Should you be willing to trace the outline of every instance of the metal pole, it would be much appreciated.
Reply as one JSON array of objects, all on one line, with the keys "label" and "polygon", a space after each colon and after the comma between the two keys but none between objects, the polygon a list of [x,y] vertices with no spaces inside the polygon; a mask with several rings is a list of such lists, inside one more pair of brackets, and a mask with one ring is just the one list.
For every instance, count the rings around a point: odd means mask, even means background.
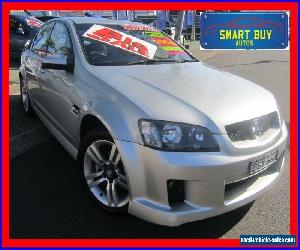
[{"label": "metal pole", "polygon": [[193,14],[192,29],[191,40],[194,41],[196,40],[196,24],[195,26],[196,18],[196,12],[194,9]]},{"label": "metal pole", "polygon": [[177,18],[175,33],[175,40],[180,42],[180,39],[182,31],[185,14],[185,11],[179,11]]}]

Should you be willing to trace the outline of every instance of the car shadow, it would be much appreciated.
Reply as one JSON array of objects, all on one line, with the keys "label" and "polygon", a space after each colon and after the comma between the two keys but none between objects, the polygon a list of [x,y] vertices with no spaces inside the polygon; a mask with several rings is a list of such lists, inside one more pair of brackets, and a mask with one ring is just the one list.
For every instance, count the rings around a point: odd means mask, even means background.
[{"label": "car shadow", "polygon": [[[170,227],[155,225],[141,220],[131,215],[130,218],[125,218],[124,221],[129,220],[136,225],[130,228],[131,232],[129,233],[139,237],[146,238],[211,238],[220,238],[225,234],[241,220],[247,213],[252,206],[253,202],[242,207],[227,213],[214,217],[199,221],[192,222],[184,224],[180,226],[174,227]],[[129,234],[126,236],[130,238]]]},{"label": "car shadow", "polygon": [[[16,157],[39,145],[41,143],[47,140],[53,136],[50,133],[38,118],[38,117],[34,115],[30,117],[27,116],[24,111],[19,92],[19,90],[15,90],[9,95],[10,121],[10,148],[9,146],[11,159]],[[16,89],[19,89],[18,85]]]},{"label": "car shadow", "polygon": [[11,70],[15,70],[19,69],[20,65],[21,61],[20,63],[20,58],[10,58],[10,65],[9,65]]},{"label": "car shadow", "polygon": [[14,137],[15,136],[23,133],[31,129],[35,126],[36,123],[40,123],[40,121],[34,117],[30,118],[25,115],[22,105],[21,100],[21,98],[19,94],[9,95],[10,113],[10,137]]}]

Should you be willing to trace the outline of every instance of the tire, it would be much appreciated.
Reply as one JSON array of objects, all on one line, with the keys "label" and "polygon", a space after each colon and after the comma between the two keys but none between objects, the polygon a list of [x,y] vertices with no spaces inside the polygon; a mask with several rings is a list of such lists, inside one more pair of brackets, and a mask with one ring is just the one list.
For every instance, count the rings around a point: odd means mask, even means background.
[{"label": "tire", "polygon": [[33,111],[30,99],[28,87],[23,78],[20,78],[20,97],[22,106],[24,111],[27,116],[32,116],[34,115],[34,111]]},{"label": "tire", "polygon": [[112,138],[108,134],[98,130],[94,130],[84,137],[80,145],[77,159],[84,188],[96,203],[98,206],[107,211],[117,213],[127,211],[129,198],[129,194],[127,182],[127,179],[119,152]]}]

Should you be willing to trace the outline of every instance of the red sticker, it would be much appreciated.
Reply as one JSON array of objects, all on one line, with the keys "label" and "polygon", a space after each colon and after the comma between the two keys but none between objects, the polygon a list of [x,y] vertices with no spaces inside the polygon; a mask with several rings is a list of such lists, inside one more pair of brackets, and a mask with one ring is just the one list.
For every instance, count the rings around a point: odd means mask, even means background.
[{"label": "red sticker", "polygon": [[144,31],[156,32],[160,31],[159,30],[153,27],[149,26],[141,25],[125,24],[121,26],[126,30]]},{"label": "red sticker", "polygon": [[32,19],[26,19],[27,24],[32,27],[36,27],[40,28],[42,25],[39,21]]},{"label": "red sticker", "polygon": [[172,47],[179,46],[176,43],[169,38],[167,37],[151,37],[152,40],[156,42],[155,43],[161,46],[174,46]]},{"label": "red sticker", "polygon": [[169,54],[167,55],[173,55],[171,56],[177,55],[184,54],[186,53],[182,50],[180,51],[172,50],[174,51],[170,51],[166,52]]},{"label": "red sticker", "polygon": [[98,41],[114,46],[132,53],[134,53],[147,58],[151,59],[153,58],[157,48],[155,45],[139,39],[135,37],[113,29],[103,26],[94,24],[89,30],[85,32],[83,36]]}]

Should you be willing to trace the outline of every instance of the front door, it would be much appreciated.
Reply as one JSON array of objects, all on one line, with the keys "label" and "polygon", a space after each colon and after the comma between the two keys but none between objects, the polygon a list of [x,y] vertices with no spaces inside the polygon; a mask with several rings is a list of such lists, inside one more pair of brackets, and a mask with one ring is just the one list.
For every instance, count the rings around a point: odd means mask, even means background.
[{"label": "front door", "polygon": [[[75,79],[73,72],[64,70],[48,69],[44,68],[40,70],[40,98],[42,107],[47,113],[48,117],[59,132],[75,146],[76,145],[76,141],[74,137],[75,124],[77,124],[78,115],[80,110],[76,110],[76,105],[74,102],[74,97],[76,93],[74,85]],[[72,52],[73,55],[73,50],[68,29],[63,22],[56,22],[48,41],[47,54],[42,60],[42,62],[50,58],[55,58],[63,63],[68,62]]]}]

